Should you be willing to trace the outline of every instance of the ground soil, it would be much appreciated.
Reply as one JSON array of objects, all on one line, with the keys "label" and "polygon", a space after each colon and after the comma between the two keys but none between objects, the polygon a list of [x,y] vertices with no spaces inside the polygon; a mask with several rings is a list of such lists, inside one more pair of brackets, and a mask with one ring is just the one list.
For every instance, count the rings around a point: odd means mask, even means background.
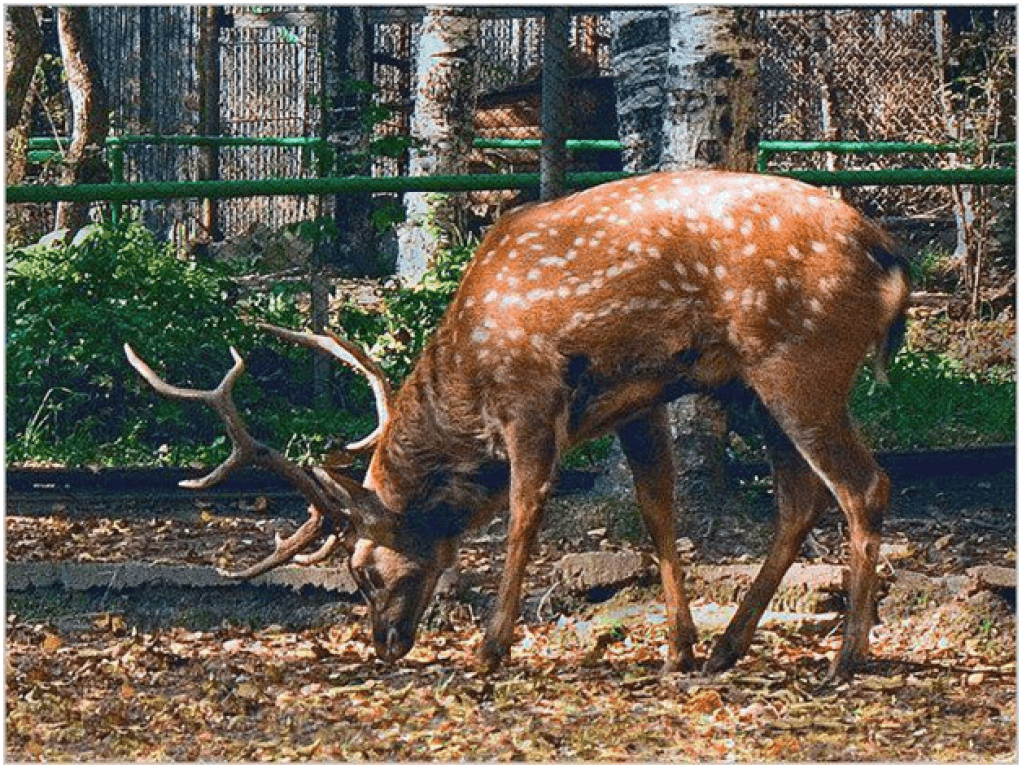
[{"label": "ground soil", "polygon": [[[549,509],[547,531],[530,566],[525,613],[511,657],[502,669],[487,677],[476,670],[472,656],[492,600],[503,554],[503,520],[474,536],[460,552],[460,573],[430,610],[413,653],[392,667],[375,660],[361,607],[330,595],[239,587],[201,595],[201,612],[185,596],[168,592],[87,595],[7,594],[7,760],[183,760],[482,761],[773,761],[988,762],[1017,760],[1015,590],[978,589],[965,575],[976,565],[1016,566],[1015,471],[974,478],[940,478],[900,484],[885,531],[884,566],[888,588],[873,635],[873,659],[851,684],[825,681],[828,660],[840,642],[838,619],[824,615],[764,623],[748,656],[722,676],[656,675],[665,641],[658,587],[638,584],[597,605],[557,587],[554,566],[566,552],[590,549],[649,549],[625,503],[574,495],[557,497]],[[201,503],[176,499],[174,511],[110,500],[60,502],[56,509],[30,509],[8,500],[7,561],[40,560],[181,562],[226,565],[250,562],[267,551],[275,529],[293,530],[294,502],[252,497]],[[747,484],[730,512],[682,521],[678,547],[689,564],[752,562],[762,558],[773,527],[769,489]],[[835,512],[823,518],[802,553],[806,562],[846,562],[841,517]],[[733,607],[693,596],[702,657]],[[947,590],[898,589],[921,574]]]}]

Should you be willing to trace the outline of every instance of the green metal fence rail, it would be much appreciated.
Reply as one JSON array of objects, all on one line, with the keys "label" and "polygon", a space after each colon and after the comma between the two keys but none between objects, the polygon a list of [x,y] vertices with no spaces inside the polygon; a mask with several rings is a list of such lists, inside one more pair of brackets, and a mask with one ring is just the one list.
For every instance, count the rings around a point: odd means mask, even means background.
[{"label": "green metal fence rail", "polygon": [[[123,169],[123,149],[132,145],[161,146],[213,146],[221,148],[266,146],[271,147],[289,147],[305,149],[315,152],[325,152],[332,149],[331,143],[326,139],[318,137],[242,137],[183,135],[125,135],[108,137],[105,144],[111,166],[120,162]],[[29,161],[38,163],[61,158],[65,147],[71,142],[68,138],[34,137],[29,139]],[[542,139],[479,138],[474,140],[474,146],[479,149],[540,150]],[[622,145],[618,140],[570,139],[565,142],[567,150],[573,152],[621,151]],[[113,173],[114,181],[123,181],[123,177]]]},{"label": "green metal fence rail", "polygon": [[[420,177],[365,177],[359,176],[245,180],[123,182],[124,148],[131,144],[235,147],[264,146],[293,147],[319,152],[332,149],[327,140],[315,137],[255,137],[126,135],[107,139],[113,181],[109,184],[29,185],[6,187],[7,203],[38,203],[66,201],[123,203],[127,201],[289,195],[354,194],[527,189],[539,187],[539,173],[484,174]],[[765,141],[760,143],[756,169],[825,186],[922,185],[972,184],[1015,185],[1016,168],[905,168],[874,170],[769,169],[769,159],[782,152],[886,153],[975,153],[973,144],[929,144],[913,142],[822,142]],[[628,172],[585,172],[568,174],[567,183],[573,188],[589,186],[628,176]],[[539,149],[541,139],[490,139],[476,139],[478,149]],[[615,151],[621,148],[620,142],[612,140],[568,140],[570,151]],[[60,153],[61,139],[34,138],[28,142],[31,153]],[[1014,142],[993,145],[999,149],[1015,150]]]},{"label": "green metal fence rail", "polygon": [[[129,183],[58,185],[32,185],[7,188],[7,203],[34,203],[64,201],[86,202],[152,200],[217,197],[222,198],[257,196],[469,191],[539,188],[539,173],[514,174],[483,174],[410,177],[329,177],[325,178]],[[591,186],[630,175],[623,172],[581,172],[567,175],[567,184],[572,187]]]},{"label": "green metal fence rail", "polygon": [[[839,170],[831,171],[819,169],[769,169],[769,162],[776,154],[795,153],[829,152],[836,154],[956,154],[975,155],[980,148],[973,142],[943,143],[899,142],[806,141],[761,141],[758,145],[756,171],[797,178],[810,183],[827,186],[916,185],[973,184],[1015,185],[1016,168],[978,168],[972,167],[941,169],[908,168]],[[1008,150],[1014,158],[1015,142],[1000,142],[991,145],[991,149]]]}]

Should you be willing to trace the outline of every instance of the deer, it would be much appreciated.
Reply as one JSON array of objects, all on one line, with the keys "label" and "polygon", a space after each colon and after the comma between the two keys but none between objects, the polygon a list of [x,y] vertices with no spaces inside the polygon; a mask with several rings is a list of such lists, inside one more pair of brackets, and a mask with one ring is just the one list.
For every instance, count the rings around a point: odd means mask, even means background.
[{"label": "deer", "polygon": [[[847,402],[858,372],[871,355],[880,380],[903,337],[910,282],[908,263],[885,231],[826,190],[787,178],[712,170],[693,170],[629,177],[514,210],[492,224],[468,265],[440,324],[401,387],[394,392],[381,368],[358,346],[336,335],[261,326],[280,339],[330,356],[366,376],[375,396],[378,427],[349,448],[372,452],[362,483],[329,466],[301,467],[250,436],[231,399],[231,389],[245,365],[233,347],[234,365],[215,390],[186,390],[167,384],[125,344],[130,363],[162,396],[207,403],[223,420],[234,446],[230,458],[204,478],[184,482],[199,489],[214,484],[239,465],[259,465],[288,479],[309,500],[310,518],[261,562],[226,576],[246,580],[288,562],[312,562],[340,549],[368,606],[375,653],[390,663],[409,653],[441,573],[455,561],[461,538],[508,510],[506,554],[493,612],[476,655],[481,669],[494,672],[510,652],[519,615],[524,572],[556,479],[559,457],[569,448],[605,434],[616,433],[632,474],[638,507],[656,550],[667,617],[667,649],[662,671],[717,674],[733,666],[749,649],[757,624],[819,515],[835,501],[846,519],[850,544],[848,594],[841,646],[829,666],[830,678],[847,679],[866,661],[877,596],[878,549],[892,486],[853,424]],[[698,665],[695,629],[675,541],[674,463],[667,403],[687,392],[723,393],[730,387],[745,393],[761,409],[778,510],[776,530],[763,564],[727,627]]]}]

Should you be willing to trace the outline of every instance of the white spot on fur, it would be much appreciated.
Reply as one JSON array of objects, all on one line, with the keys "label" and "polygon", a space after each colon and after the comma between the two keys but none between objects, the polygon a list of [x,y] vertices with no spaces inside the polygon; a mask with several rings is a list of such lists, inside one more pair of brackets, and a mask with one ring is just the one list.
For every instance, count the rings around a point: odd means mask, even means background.
[{"label": "white spot on fur", "polygon": [[709,274],[709,267],[701,261],[694,264],[696,272],[702,276],[705,276]]},{"label": "white spot on fur", "polygon": [[827,248],[826,244],[822,242],[816,241],[811,242],[811,248],[814,252],[818,253],[822,253],[826,252]]},{"label": "white spot on fur", "polygon": [[476,328],[471,335],[471,340],[477,344],[483,344],[488,340],[490,335],[489,332],[481,328]]},{"label": "white spot on fur", "polygon": [[799,260],[804,256],[800,250],[797,246],[793,244],[789,244],[787,247],[787,251],[792,258],[796,260]]},{"label": "white spot on fur", "polygon": [[717,264],[714,268],[714,274],[717,279],[723,279],[727,274],[726,268],[722,265]]},{"label": "white spot on fur", "polygon": [[502,307],[519,306],[526,306],[525,300],[517,294],[510,293],[502,296],[500,303]]},{"label": "white spot on fur", "polygon": [[487,303],[491,303],[495,301],[499,296],[498,290],[492,289],[484,297],[483,301]]},{"label": "white spot on fur", "polygon": [[719,220],[725,215],[725,209],[730,200],[730,194],[725,191],[719,193],[710,204],[708,210],[712,218]]},{"label": "white spot on fur", "polygon": [[779,231],[781,227],[781,220],[779,216],[774,215],[769,218],[769,225],[771,229],[775,231]]},{"label": "white spot on fur", "polygon": [[754,243],[749,242],[745,245],[742,250],[743,255],[747,257],[754,255],[759,247]]}]

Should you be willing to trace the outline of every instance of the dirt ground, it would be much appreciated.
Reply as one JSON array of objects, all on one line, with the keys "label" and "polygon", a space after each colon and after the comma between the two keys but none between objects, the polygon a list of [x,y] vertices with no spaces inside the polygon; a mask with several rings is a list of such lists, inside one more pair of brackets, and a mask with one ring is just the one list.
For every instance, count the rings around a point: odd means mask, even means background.
[{"label": "dirt ground", "polygon": [[[183,595],[97,594],[68,599],[54,594],[8,593],[6,632],[6,759],[14,761],[190,761],[227,760],[631,762],[821,762],[1017,762],[1015,590],[979,588],[966,574],[974,565],[1016,566],[1015,474],[1007,471],[975,479],[946,477],[900,484],[886,528],[882,567],[888,587],[872,639],[873,659],[852,683],[826,682],[827,663],[840,643],[839,618],[829,614],[775,617],[762,625],[748,657],[720,677],[657,676],[664,640],[664,622],[657,584],[637,584],[595,604],[557,585],[554,566],[567,551],[650,549],[625,502],[594,502],[578,495],[554,499],[547,528],[529,571],[525,613],[508,664],[490,677],[476,672],[473,657],[501,568],[504,522],[477,533],[460,552],[459,575],[430,610],[413,653],[391,667],[375,660],[361,607],[323,595],[236,589],[201,596],[206,611],[183,610]],[[164,509],[112,509],[109,501],[63,503],[40,518],[8,501],[7,561],[45,560],[181,562],[237,566],[267,553],[275,529],[293,529],[278,500],[247,499],[180,503],[172,520],[155,516]],[[770,491],[754,484],[741,489],[738,511],[683,520],[678,547],[688,564],[757,562],[763,555],[773,528]],[[835,512],[823,518],[802,552],[805,563],[846,562],[841,517]],[[694,596],[701,657],[736,606]]]}]

